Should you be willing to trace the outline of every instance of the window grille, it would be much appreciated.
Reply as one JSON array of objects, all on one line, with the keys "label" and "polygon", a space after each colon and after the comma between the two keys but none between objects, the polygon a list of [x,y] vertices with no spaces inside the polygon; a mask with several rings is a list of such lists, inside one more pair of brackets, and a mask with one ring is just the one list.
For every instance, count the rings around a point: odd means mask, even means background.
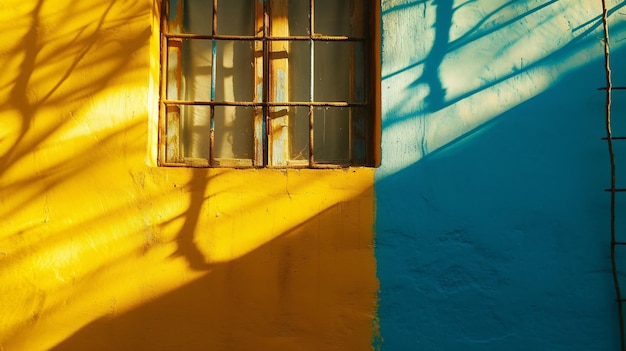
[{"label": "window grille", "polygon": [[371,0],[203,0],[171,0],[163,2],[161,28],[161,72],[159,139],[159,164],[166,166],[226,167],[307,167],[318,168],[356,166],[375,166],[376,148],[375,133],[378,107],[376,85],[377,76],[375,42],[377,27],[372,19],[377,9]]}]

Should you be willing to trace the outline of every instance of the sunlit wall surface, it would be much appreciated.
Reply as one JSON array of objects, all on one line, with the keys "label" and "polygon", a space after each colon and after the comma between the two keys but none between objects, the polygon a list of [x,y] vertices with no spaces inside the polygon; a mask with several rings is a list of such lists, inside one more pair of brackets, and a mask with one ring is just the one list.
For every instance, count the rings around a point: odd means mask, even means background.
[{"label": "sunlit wall surface", "polygon": [[[382,1],[382,124],[381,167],[338,170],[216,170],[155,167],[159,66],[158,1],[102,0],[84,1],[0,0],[0,64],[0,282],[0,350],[374,350],[617,350],[620,344],[609,257],[609,169],[604,129],[604,72],[600,1],[574,0],[386,0]],[[626,5],[617,0],[608,0],[614,83],[625,86]],[[615,93],[615,135],[625,135],[626,94]],[[626,161],[626,144],[617,146],[619,164]],[[618,214],[624,211],[626,200],[618,199]],[[618,228],[626,228],[626,218],[618,217]]]},{"label": "sunlit wall surface", "polygon": [[[619,350],[619,329],[609,254],[609,195],[602,190],[610,186],[608,155],[604,134],[604,92],[597,89],[605,85],[600,1],[576,0],[550,1],[461,0],[405,1],[382,1],[382,165],[376,172],[376,260],[380,287],[379,314],[383,350]],[[614,84],[626,85],[624,41],[626,20],[624,2],[608,0]],[[614,118],[624,118],[626,95],[615,94]],[[615,133],[625,135],[624,123],[616,122]],[[626,144],[616,162],[626,164]],[[624,199],[617,214],[624,214]]]},{"label": "sunlit wall surface", "polygon": [[148,0],[92,0],[88,1],[0,0],[0,65],[3,69],[0,85],[0,350],[371,350],[378,290],[373,247],[373,169],[323,170],[216,170],[156,167],[157,104],[159,68],[159,3]]}]

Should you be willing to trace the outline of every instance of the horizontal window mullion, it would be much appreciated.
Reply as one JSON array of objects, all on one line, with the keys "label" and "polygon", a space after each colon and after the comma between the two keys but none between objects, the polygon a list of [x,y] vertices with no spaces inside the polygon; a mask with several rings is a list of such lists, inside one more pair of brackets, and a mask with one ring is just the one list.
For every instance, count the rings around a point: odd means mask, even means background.
[{"label": "horizontal window mullion", "polygon": [[167,38],[172,39],[186,39],[209,40],[241,40],[280,41],[310,41],[308,40],[317,41],[347,41],[352,42],[357,41],[361,41],[365,42],[368,38],[362,37],[334,36],[325,36],[321,35],[309,36],[267,36],[267,37],[247,35],[210,35],[186,33],[166,33],[162,34]]},{"label": "horizontal window mullion", "polygon": [[231,101],[202,101],[180,100],[166,100],[162,101],[165,105],[189,105],[222,106],[249,106],[254,107],[267,106],[271,107],[290,106],[301,106],[308,107],[306,106],[321,107],[364,107],[368,106],[368,102],[253,102]]},{"label": "horizontal window mullion", "polygon": [[346,163],[334,163],[336,164],[330,163],[322,163],[312,162],[309,168],[324,169],[331,169],[344,168],[352,166],[356,166],[354,164]]}]

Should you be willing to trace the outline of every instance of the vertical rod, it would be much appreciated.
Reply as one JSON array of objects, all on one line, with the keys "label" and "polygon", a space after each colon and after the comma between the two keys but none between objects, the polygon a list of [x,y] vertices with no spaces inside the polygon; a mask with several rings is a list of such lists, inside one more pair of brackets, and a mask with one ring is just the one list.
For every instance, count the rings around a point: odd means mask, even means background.
[{"label": "vertical rod", "polygon": [[[353,164],[356,158],[354,147],[354,137],[356,125],[353,121],[354,119],[354,108],[348,108],[348,146],[349,148],[348,163]],[[350,42],[350,48],[351,52],[350,57],[350,101],[356,101],[355,87],[356,71],[355,63],[356,47],[355,48],[356,42]],[[350,0],[350,16],[349,20],[350,36],[360,36],[363,34],[357,31],[357,22],[355,14],[356,9],[354,0]]]},{"label": "vertical rod", "polygon": [[[212,39],[211,79],[210,96],[210,101],[215,101],[216,70],[217,66],[216,61],[217,52],[216,44],[217,44],[215,39]],[[214,120],[215,112],[215,106],[211,104],[210,109],[210,165],[215,167],[215,124]],[[217,0],[213,0],[212,7],[213,7],[212,16],[212,28],[211,33],[214,37],[217,32]]]},{"label": "vertical rod", "polygon": [[[309,102],[314,102],[314,91],[315,71],[314,48],[314,43],[313,38],[315,31],[314,25],[315,21],[314,14],[314,7],[315,5],[314,0],[309,0],[309,35],[310,57],[310,87]],[[314,158],[314,129],[313,129],[314,113],[313,115],[314,110],[312,105],[309,105],[309,166],[313,166],[315,161]]]},{"label": "vertical rod", "polygon": [[168,66],[167,57],[169,50],[167,39],[163,34],[167,32],[167,20],[169,17],[168,5],[169,1],[163,1],[161,6],[160,23],[161,34],[160,39],[160,58],[161,62],[160,81],[160,97],[158,138],[159,151],[158,156],[158,163],[162,164],[162,163],[167,162],[166,157],[167,130],[166,129],[167,124],[166,119],[167,114],[166,111],[167,106],[163,103],[166,99],[167,95],[166,96]]},{"label": "vertical rod", "polygon": [[270,7],[269,0],[264,0],[263,3],[263,94],[262,100],[263,102],[263,127],[264,131],[263,148],[264,151],[263,156],[263,164],[267,165],[269,161],[268,158],[270,126],[269,117],[270,119],[270,108],[267,103],[269,101],[270,83],[270,51],[271,41],[267,40],[270,34],[269,21]]},{"label": "vertical rod", "polygon": [[254,144],[255,148],[254,157],[254,167],[260,167],[264,166],[264,156],[266,133],[265,135],[264,122],[265,116],[263,104],[264,75],[264,62],[266,61],[264,51],[264,35],[265,1],[255,0],[255,16],[254,65],[255,78],[254,79],[254,102],[262,104],[254,107]]},{"label": "vertical rod", "polygon": [[610,219],[611,243],[611,261],[613,278],[618,306],[619,330],[621,350],[626,351],[626,343],[624,331],[623,304],[621,293],[621,289],[618,276],[616,258],[616,208],[615,204],[616,200],[616,169],[612,135],[611,116],[612,90],[612,81],[610,63],[609,38],[608,17],[608,9],[606,4],[606,0],[602,0],[602,18],[604,37],[604,59],[606,78],[606,98],[605,121],[611,173],[611,192]]},{"label": "vertical rod", "polygon": [[[215,101],[215,96],[216,74],[216,70],[217,66],[216,61],[216,53],[217,49],[216,46],[217,42],[216,39],[212,39],[212,69],[211,80],[210,97],[211,101]],[[213,0],[213,4],[212,27],[212,35],[215,36],[217,32],[217,0]]]}]

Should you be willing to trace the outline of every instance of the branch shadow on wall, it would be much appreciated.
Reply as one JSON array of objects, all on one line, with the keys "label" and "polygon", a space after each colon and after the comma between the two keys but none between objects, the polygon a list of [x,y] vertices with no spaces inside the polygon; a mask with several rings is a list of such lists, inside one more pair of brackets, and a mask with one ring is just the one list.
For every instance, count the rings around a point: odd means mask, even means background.
[{"label": "branch shadow on wall", "polygon": [[[30,26],[24,33],[14,32],[16,41],[9,54],[19,70],[3,77],[1,86],[8,87],[10,103],[0,106],[0,112],[15,115],[10,125],[16,130],[1,141],[10,146],[0,154],[0,222],[9,224],[0,227],[0,276],[6,284],[1,289],[0,304],[10,306],[0,331],[0,348],[33,342],[41,346],[70,329],[79,331],[57,345],[54,350],[99,349],[170,349],[189,350],[258,348],[273,349],[324,348],[361,349],[371,343],[358,331],[371,331],[376,288],[371,225],[372,189],[312,214],[306,220],[237,259],[217,263],[197,245],[198,233],[210,230],[200,227],[209,202],[219,193],[212,192],[211,185],[230,172],[152,168],[145,166],[147,125],[145,88],[139,82],[149,83],[150,10],[142,2],[106,0],[78,3],[55,13],[46,12],[46,0],[38,0],[29,15]],[[101,313],[94,301],[109,297],[122,299],[142,276],[141,264],[171,248],[171,255],[162,260],[163,265],[183,263],[200,277],[196,280],[175,279],[175,290],[151,292],[151,299],[120,313]],[[261,208],[270,200],[249,201],[247,206]],[[77,310],[87,305],[94,315]],[[164,283],[153,276],[150,284]],[[45,336],[32,338],[40,330]]]},{"label": "branch shadow on wall", "polygon": [[[422,73],[407,86],[407,90],[413,90],[424,85],[428,92],[418,108],[407,111],[405,106],[415,106],[409,99],[414,99],[415,95],[399,101],[392,106],[388,113],[392,117],[382,122],[385,127],[422,115],[439,111],[513,78],[521,76],[534,69],[561,61],[587,44],[590,35],[601,27],[602,21],[599,15],[571,30],[578,33],[575,38],[559,49],[532,62],[520,64],[507,73],[488,78],[481,78],[483,83],[466,91],[449,96],[448,92],[449,88],[442,80],[441,73],[442,65],[448,57],[482,39],[506,29],[541,11],[547,11],[552,6],[557,4],[557,0],[548,0],[532,7],[523,13],[510,17],[509,8],[520,5],[520,1],[514,0],[508,1],[483,16],[468,29],[451,40],[450,35],[455,14],[464,7],[471,5],[477,1],[467,1],[455,7],[453,0],[434,0],[430,1],[416,1],[384,11],[383,16],[388,12],[401,11],[420,6],[435,6],[435,17],[433,26],[434,38],[430,49],[424,57],[401,68],[383,74],[384,81],[420,68]],[[609,9],[608,15],[612,16],[618,13],[626,4],[620,3]],[[507,47],[513,46],[516,41],[524,38],[523,33],[515,33],[516,38]]]},{"label": "branch shadow on wall", "polygon": [[[23,158],[28,153],[47,141],[49,137],[65,125],[70,123],[73,116],[81,106],[71,103],[91,96],[104,89],[117,72],[121,71],[128,60],[137,50],[146,44],[150,35],[149,27],[135,37],[123,38],[126,47],[93,57],[95,44],[109,41],[122,43],[122,38],[112,38],[110,34],[127,23],[138,19],[131,6],[125,17],[113,21],[109,18],[116,1],[70,8],[66,12],[66,18],[54,20],[70,23],[72,18],[94,16],[97,11],[99,20],[74,29],[70,34],[58,34],[46,24],[47,18],[43,18],[41,13],[45,0],[38,0],[34,8],[29,15],[31,23],[19,43],[9,50],[11,60],[16,60],[23,57],[18,70],[11,82],[7,82],[7,86],[11,87],[7,103],[0,107],[0,112],[6,113],[14,110],[19,117],[19,129],[11,135],[10,147],[0,155],[0,176]],[[43,129],[40,122],[37,131],[32,132],[35,117],[44,108],[58,107],[67,103],[67,115],[49,119]],[[67,43],[50,50],[45,40],[61,41]],[[91,73],[87,84],[87,79],[78,87],[77,76],[83,77]],[[42,68],[47,66],[54,67],[58,72],[45,72]],[[71,77],[73,88],[68,89],[66,83]],[[23,141],[30,131],[29,141]],[[11,73],[3,79],[10,79]],[[55,29],[62,33],[61,28]],[[36,71],[39,76],[33,76]]]},{"label": "branch shadow on wall", "polygon": [[[0,275],[7,284],[2,290],[1,304],[6,307],[0,335],[0,349],[20,330],[28,328],[47,312],[59,308],[51,304],[46,296],[55,296],[55,288],[44,289],[41,275],[58,268],[58,262],[79,257],[72,248],[74,239],[93,240],[95,228],[117,218],[117,212],[131,208],[127,198],[120,198],[115,205],[105,209],[95,204],[104,196],[98,185],[108,185],[106,167],[121,164],[124,157],[143,159],[145,148],[145,112],[121,117],[112,109],[94,111],[96,105],[107,99],[111,91],[120,90],[146,72],[149,68],[140,64],[129,66],[132,57],[147,47],[151,32],[145,7],[113,0],[77,3],[56,12],[44,0],[37,0],[19,21],[5,20],[0,26],[5,37],[0,47],[2,65],[16,69],[7,69],[0,80],[0,92],[6,101],[0,105],[0,114],[4,133],[0,134],[0,233]],[[3,7],[4,15],[16,13],[30,6],[16,6],[10,11]],[[128,32],[128,26],[144,22],[146,27]],[[19,269],[25,269],[33,274],[14,278]],[[56,197],[56,208],[48,204],[51,197]],[[60,214],[67,212],[73,213],[66,217]],[[125,122],[118,125],[115,120]]]},{"label": "branch shadow on wall", "polygon": [[[179,251],[195,269],[206,269],[206,274],[197,280],[120,315],[101,317],[80,330],[50,350],[76,350],[88,345],[93,350],[127,350],[148,349],[152,350],[263,349],[271,350],[280,349],[364,349],[370,344],[369,335],[360,335],[358,330],[370,330],[375,306],[365,307],[373,301],[376,288],[371,274],[375,268],[371,251],[371,232],[365,227],[361,233],[348,222],[355,205],[368,207],[373,200],[369,190],[361,195],[323,211],[243,256],[234,260],[206,265],[197,248],[190,242],[191,232],[179,234]],[[183,229],[193,231],[186,218]],[[198,215],[192,211],[184,215],[192,217]]]},{"label": "branch shadow on wall", "polygon": [[[588,21],[573,27],[576,37],[555,51],[522,69],[486,83],[455,98],[445,98],[440,108],[448,107],[512,77],[531,73],[533,68],[561,63],[585,51],[594,52],[591,59],[551,77],[550,85],[539,93],[494,115],[490,120],[443,143],[441,147],[423,154],[419,160],[395,172],[379,178],[376,183],[377,205],[376,242],[377,273],[381,283],[379,313],[385,349],[506,350],[550,349],[555,350],[592,349],[619,350],[618,319],[610,268],[609,247],[609,198],[602,192],[610,178],[606,143],[600,139],[604,134],[604,93],[596,89],[605,85],[601,43],[593,32],[601,29],[601,16],[595,16]],[[390,109],[388,127],[403,121],[432,117],[430,106],[402,112],[408,102],[400,101]],[[626,74],[622,64],[626,49],[617,46],[612,49],[615,84],[624,85]],[[461,36],[464,45],[491,31],[478,31]],[[488,96],[494,99],[505,98],[523,87],[511,85],[510,90]],[[614,111],[626,111],[623,96],[615,92]],[[614,127],[616,134],[626,135],[626,123],[617,116]],[[616,37],[626,30],[623,19],[610,29]],[[445,133],[446,128],[454,127],[440,122],[430,137]],[[414,66],[391,73],[387,80],[426,63],[421,61]],[[621,1],[608,12],[615,17],[625,4]],[[619,144],[618,155],[626,156],[626,145]],[[545,10],[556,2],[548,1],[540,9]],[[621,259],[618,266],[626,267],[626,259]],[[620,200],[618,207],[623,210],[626,201]],[[413,85],[407,96],[418,87]]]},{"label": "branch shadow on wall", "polygon": [[[16,73],[10,72],[4,76],[5,85],[9,90],[6,103],[0,109],[9,118],[7,127],[15,127],[10,134],[6,134],[1,141],[7,146],[0,155],[0,177],[3,181],[1,190],[9,200],[0,218],[6,224],[10,217],[26,209],[48,192],[64,184],[80,174],[88,173],[98,165],[93,159],[111,159],[110,151],[117,146],[115,139],[122,135],[130,135],[145,132],[139,118],[129,119],[124,125],[92,130],[91,140],[83,142],[76,137],[61,141],[57,139],[60,131],[70,134],[85,111],[98,95],[111,84],[114,77],[131,79],[134,73],[127,70],[123,75],[115,73],[123,72],[130,57],[147,44],[150,34],[150,27],[133,36],[124,38],[111,36],[125,25],[136,21],[140,15],[133,6],[127,8],[125,15],[114,20],[110,19],[116,0],[68,8],[63,14],[47,15],[71,28],[66,32],[63,27],[52,28],[47,22],[52,20],[41,13],[45,0],[38,0],[30,14],[30,25],[25,33],[8,52],[10,61],[22,60]],[[78,147],[69,149],[65,155],[56,154],[57,159],[48,159],[41,151],[63,143],[74,143]],[[4,175],[30,161],[29,157],[37,159],[40,152],[41,161],[27,173],[2,179]],[[124,43],[123,47],[94,55],[94,46],[107,44]],[[90,16],[99,20],[73,28],[71,18],[89,18]],[[17,193],[28,194],[30,187],[39,189],[26,196],[11,197]],[[18,233],[34,228],[15,228]],[[46,39],[57,44],[52,50]],[[6,30],[7,34],[19,26]],[[17,116],[13,121],[9,116]]]}]

